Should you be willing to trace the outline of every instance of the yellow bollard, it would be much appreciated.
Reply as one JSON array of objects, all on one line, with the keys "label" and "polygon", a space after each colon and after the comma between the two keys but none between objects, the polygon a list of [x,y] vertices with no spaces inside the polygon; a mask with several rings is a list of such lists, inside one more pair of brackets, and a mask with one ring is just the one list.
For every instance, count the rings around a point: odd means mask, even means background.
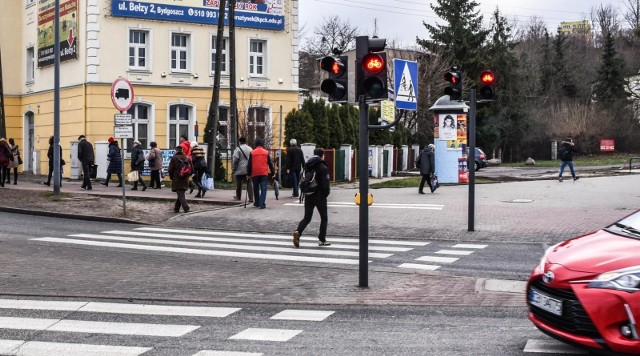
[{"label": "yellow bollard", "polygon": [[[355,196],[354,201],[356,205],[360,205],[360,193],[356,193]],[[368,193],[368,206],[371,206],[373,203],[373,197],[372,193]]]}]

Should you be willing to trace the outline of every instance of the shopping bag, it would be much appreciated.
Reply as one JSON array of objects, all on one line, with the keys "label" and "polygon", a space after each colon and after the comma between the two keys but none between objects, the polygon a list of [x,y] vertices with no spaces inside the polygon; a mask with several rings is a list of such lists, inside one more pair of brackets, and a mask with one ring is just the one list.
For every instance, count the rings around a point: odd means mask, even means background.
[{"label": "shopping bag", "polygon": [[210,174],[205,172],[202,177],[201,181],[201,185],[202,187],[205,191],[214,189],[214,184],[213,179],[210,175]]},{"label": "shopping bag", "polygon": [[438,180],[437,176],[434,173],[431,179],[431,184],[430,188],[432,193],[440,186]]},{"label": "shopping bag", "polygon": [[138,181],[139,177],[139,172],[136,170],[134,170],[127,174],[127,181],[130,182],[134,182]]}]

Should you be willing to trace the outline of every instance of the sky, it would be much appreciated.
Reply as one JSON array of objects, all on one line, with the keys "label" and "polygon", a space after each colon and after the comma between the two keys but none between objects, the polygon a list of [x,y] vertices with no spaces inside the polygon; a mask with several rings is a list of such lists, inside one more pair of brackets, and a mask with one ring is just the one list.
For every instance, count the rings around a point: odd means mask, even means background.
[{"label": "sky", "polygon": [[[306,35],[312,34],[314,29],[324,22],[323,19],[336,15],[343,19],[348,19],[350,24],[370,36],[374,34],[375,26],[377,22],[377,35],[382,38],[387,38],[387,42],[394,40],[403,46],[415,46],[415,37],[428,38],[428,33],[422,22],[434,24],[440,19],[431,9],[430,3],[437,4],[436,0],[299,0],[300,25]],[[541,17],[549,29],[553,34],[561,21],[574,21],[589,19],[590,10],[601,5],[611,5],[619,9],[620,15],[626,11],[625,0],[477,0],[480,4],[480,11],[484,18],[486,25],[497,6],[503,15],[511,21],[516,21],[523,24],[528,22],[534,16]]]}]

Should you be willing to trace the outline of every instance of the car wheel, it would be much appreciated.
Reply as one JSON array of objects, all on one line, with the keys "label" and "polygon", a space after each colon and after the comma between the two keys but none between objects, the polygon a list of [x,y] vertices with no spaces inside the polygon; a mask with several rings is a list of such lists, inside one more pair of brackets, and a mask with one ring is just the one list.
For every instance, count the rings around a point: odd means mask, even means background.
[{"label": "car wheel", "polygon": [[479,171],[480,167],[480,166],[479,162],[475,161],[474,164],[474,169],[475,171]]}]

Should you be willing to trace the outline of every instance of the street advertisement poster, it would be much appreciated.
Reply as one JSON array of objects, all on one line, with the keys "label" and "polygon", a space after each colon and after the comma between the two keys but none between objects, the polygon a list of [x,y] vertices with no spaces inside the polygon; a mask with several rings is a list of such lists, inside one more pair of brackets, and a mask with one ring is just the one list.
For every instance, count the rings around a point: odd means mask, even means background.
[{"label": "street advertisement poster", "polygon": [[464,114],[458,114],[456,117],[456,128],[457,126],[456,135],[456,140],[447,140],[447,149],[461,149],[467,145],[467,116]]},{"label": "street advertisement poster", "polygon": [[54,40],[55,27],[55,0],[39,0],[38,3],[38,56],[37,63],[38,67],[42,67],[54,64],[54,41],[58,41],[60,45],[60,61],[63,62],[68,60],[77,58],[78,14],[78,0],[60,0],[59,11],[60,15],[59,22],[59,38]]},{"label": "street advertisement poster", "polygon": [[[140,18],[142,19],[184,22],[213,25],[218,23],[220,0],[112,0],[111,14],[114,16]],[[235,26],[242,27],[275,30],[284,30],[285,26],[284,5],[284,0],[252,0],[242,1],[238,0],[235,7]],[[228,12],[225,12],[224,24],[228,26]]]},{"label": "street advertisement poster", "polygon": [[452,140],[457,140],[457,119],[456,121],[457,115],[455,114],[440,114],[438,122],[439,134],[438,139],[447,141]]}]

